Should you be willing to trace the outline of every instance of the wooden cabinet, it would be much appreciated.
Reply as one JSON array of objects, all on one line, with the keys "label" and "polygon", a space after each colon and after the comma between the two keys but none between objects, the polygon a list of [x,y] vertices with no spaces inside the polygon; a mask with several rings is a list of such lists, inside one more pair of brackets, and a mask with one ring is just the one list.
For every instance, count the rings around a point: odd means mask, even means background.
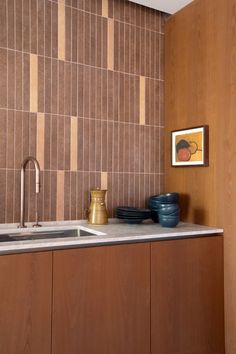
[{"label": "wooden cabinet", "polygon": [[52,252],[11,255],[0,256],[0,354],[50,354],[51,348],[51,312],[52,266]]},{"label": "wooden cabinet", "polygon": [[58,251],[54,252],[53,265],[54,269],[53,278],[54,285],[53,296],[53,329],[52,354],[146,354],[150,353],[150,243],[143,244],[131,244]]},{"label": "wooden cabinet", "polygon": [[144,354],[224,354],[223,259],[223,236],[199,238],[84,248],[47,252],[0,256],[0,354]]},{"label": "wooden cabinet", "polygon": [[152,335],[151,346],[151,354],[224,354],[224,321],[223,276],[223,237],[215,237],[209,237],[169,241],[155,242],[151,244],[151,331]]}]

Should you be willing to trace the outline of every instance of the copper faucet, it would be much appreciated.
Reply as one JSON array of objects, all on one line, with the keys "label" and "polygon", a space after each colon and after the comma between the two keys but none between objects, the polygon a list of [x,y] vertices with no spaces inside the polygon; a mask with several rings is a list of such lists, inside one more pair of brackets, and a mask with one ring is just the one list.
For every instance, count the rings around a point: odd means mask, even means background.
[{"label": "copper faucet", "polygon": [[[40,189],[40,169],[39,162],[33,157],[29,156],[23,160],[21,167],[21,191],[20,218],[20,223],[18,227],[20,228],[24,228],[26,227],[24,223],[24,211],[25,197],[24,193],[25,185],[25,169],[29,161],[33,162],[34,164],[36,176],[35,183],[36,191],[35,189],[36,194],[36,198],[38,193],[39,195]],[[36,203],[36,223],[32,226],[36,227],[37,226],[42,226],[38,224],[38,220],[37,201]]]}]

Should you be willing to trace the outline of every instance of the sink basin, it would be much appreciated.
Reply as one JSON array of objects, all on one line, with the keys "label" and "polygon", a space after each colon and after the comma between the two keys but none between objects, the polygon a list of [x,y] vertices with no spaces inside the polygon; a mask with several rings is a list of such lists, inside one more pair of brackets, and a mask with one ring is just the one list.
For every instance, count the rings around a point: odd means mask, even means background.
[{"label": "sink basin", "polygon": [[28,231],[26,230],[18,232],[2,234],[0,234],[0,242],[22,241],[29,240],[51,239],[59,238],[74,237],[91,236],[95,236],[98,234],[79,228],[76,228],[72,229],[51,230],[37,231]]}]

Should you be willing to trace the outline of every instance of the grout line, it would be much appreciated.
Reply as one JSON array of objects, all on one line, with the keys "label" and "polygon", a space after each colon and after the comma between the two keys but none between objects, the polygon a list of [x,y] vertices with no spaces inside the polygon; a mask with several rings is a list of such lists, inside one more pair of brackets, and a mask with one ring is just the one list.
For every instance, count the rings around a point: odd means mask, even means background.
[{"label": "grout line", "polygon": [[[13,51],[29,55],[31,54],[33,55],[37,55],[38,58],[49,59],[57,61],[62,61],[58,58],[52,57],[44,55],[36,54],[30,52],[22,51],[15,49],[4,47],[0,46],[0,49],[3,49],[9,51]],[[85,63],[85,59],[84,62],[77,62],[70,60],[66,60],[66,58],[63,62],[72,64],[81,65],[88,67],[95,68],[99,70],[107,71],[108,69],[101,66],[91,65]],[[112,71],[122,74],[139,77],[140,75],[141,74],[132,73],[125,71],[117,70],[113,69]],[[147,78],[153,80],[164,82],[164,79],[147,76],[144,76]],[[85,57],[85,52],[84,55]]]}]

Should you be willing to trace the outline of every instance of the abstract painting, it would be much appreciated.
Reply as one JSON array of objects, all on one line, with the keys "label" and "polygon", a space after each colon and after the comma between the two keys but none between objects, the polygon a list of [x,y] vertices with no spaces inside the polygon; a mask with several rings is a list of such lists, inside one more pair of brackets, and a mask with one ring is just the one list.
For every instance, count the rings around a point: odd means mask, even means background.
[{"label": "abstract painting", "polygon": [[205,125],[197,127],[177,130],[171,132],[171,136],[172,142],[171,141],[172,151],[172,166],[209,166],[209,127]]}]

